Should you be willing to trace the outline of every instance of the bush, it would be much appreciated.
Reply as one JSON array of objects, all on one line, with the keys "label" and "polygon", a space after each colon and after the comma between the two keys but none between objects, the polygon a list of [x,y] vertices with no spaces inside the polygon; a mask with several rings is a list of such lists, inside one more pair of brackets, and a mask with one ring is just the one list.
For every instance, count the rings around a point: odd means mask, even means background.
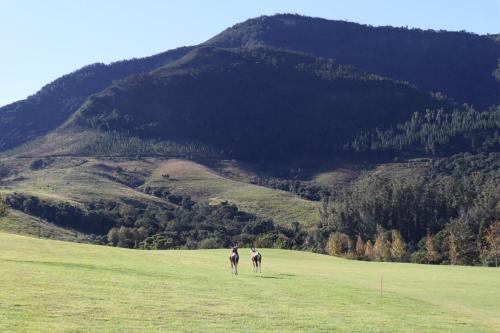
[{"label": "bush", "polygon": [[274,247],[274,243],[276,238],[275,235],[270,234],[266,234],[256,239],[255,243],[255,247],[260,248],[270,248]]},{"label": "bush", "polygon": [[213,237],[211,238],[206,238],[199,242],[198,247],[201,249],[214,249],[222,247],[218,239]]},{"label": "bush", "polygon": [[50,162],[49,160],[45,159],[39,159],[32,161],[30,165],[30,169],[33,170],[39,170],[45,168]]},{"label": "bush", "polygon": [[0,217],[2,217],[6,216],[8,212],[8,208],[2,196],[0,196]]}]

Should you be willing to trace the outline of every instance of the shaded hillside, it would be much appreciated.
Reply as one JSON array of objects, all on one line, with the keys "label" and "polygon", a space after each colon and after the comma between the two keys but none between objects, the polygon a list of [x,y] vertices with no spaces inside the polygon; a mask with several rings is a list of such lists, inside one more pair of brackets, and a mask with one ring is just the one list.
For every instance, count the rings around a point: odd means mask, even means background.
[{"label": "shaded hillside", "polygon": [[406,119],[414,112],[438,106],[441,102],[407,85],[337,64],[330,60],[315,58],[307,55],[261,48],[249,50],[232,50],[201,48],[191,52],[176,63],[163,67],[148,74],[133,76],[90,98],[66,126],[79,125],[105,130],[119,131],[142,137],[169,140],[202,142],[222,150],[229,156],[245,160],[266,161],[310,161],[326,159],[341,148],[343,143],[361,130],[381,126],[390,126]]},{"label": "shaded hillside", "polygon": [[0,150],[9,149],[47,133],[63,123],[72,113],[78,109],[83,101],[89,96],[111,85],[113,81],[122,79],[130,75],[151,70],[172,61],[176,60],[188,52],[191,48],[180,48],[149,57],[117,62],[107,65],[100,63],[93,64],[66,75],[43,87],[40,91],[24,100],[7,105],[0,108]]},{"label": "shaded hillside", "polygon": [[[328,58],[334,58],[337,63],[352,66],[393,79],[408,81],[422,91],[440,91],[461,102],[474,103],[479,109],[500,102],[500,69],[498,61],[500,57],[500,44],[496,35],[482,36],[460,32],[438,32],[386,27],[377,28],[353,23],[289,15],[254,18],[228,29],[204,44],[217,47],[246,48],[258,45],[288,49]],[[88,97],[112,85],[113,81],[123,79],[127,76],[150,71],[180,58],[194,47],[187,47],[169,51],[150,57],[117,62],[109,65],[99,64],[90,65],[58,79],[44,87],[36,94],[25,99],[0,108],[0,150],[10,149],[49,132],[66,121]]]},{"label": "shaded hillside", "polygon": [[453,32],[387,27],[375,27],[342,21],[337,21],[293,15],[275,15],[258,17],[233,26],[210,40],[206,43],[218,47],[252,47],[259,45],[281,48],[310,53],[317,56],[330,57],[342,64],[351,65],[366,71],[401,80],[409,81],[423,91],[440,91],[459,101],[472,103],[481,108],[500,102],[500,84],[492,74],[498,66],[500,55],[500,45],[490,36],[481,36],[464,32]]}]

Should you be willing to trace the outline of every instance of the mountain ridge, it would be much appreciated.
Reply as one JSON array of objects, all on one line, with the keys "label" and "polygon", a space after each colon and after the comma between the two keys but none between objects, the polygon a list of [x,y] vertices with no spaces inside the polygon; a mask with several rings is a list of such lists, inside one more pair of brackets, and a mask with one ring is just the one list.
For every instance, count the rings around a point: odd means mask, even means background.
[{"label": "mountain ridge", "polygon": [[[367,72],[409,82],[423,91],[438,90],[447,94],[446,90],[459,91],[448,96],[458,101],[478,104],[478,107],[499,103],[500,95],[500,81],[500,45],[495,39],[494,35],[482,36],[461,32],[440,32],[388,27],[372,27],[355,23],[292,15],[279,14],[251,19],[229,28],[200,45],[179,48],[145,58],[120,61],[108,65],[98,64],[90,65],[64,76],[45,86],[38,92],[25,100],[19,101],[0,107],[0,150],[10,149],[49,132],[64,123],[88,97],[111,85],[114,80],[121,80],[128,76],[152,70],[180,58],[195,47],[202,46],[243,48],[247,46],[263,45],[267,47],[307,53],[317,57],[333,58],[339,64],[353,66]],[[429,77],[428,81],[437,82],[439,86],[428,86],[399,73],[392,73],[402,69],[415,72],[417,76]],[[427,47],[421,51],[414,45],[415,41]],[[454,50],[451,58],[441,50],[446,49]],[[475,98],[461,98],[463,93]],[[231,40],[231,33],[236,36],[237,42]],[[434,67],[425,65],[431,60]],[[332,41],[339,41],[334,49]],[[356,31],[369,32],[366,36]],[[379,38],[371,41],[371,35]],[[440,42],[452,38],[448,43]],[[472,57],[471,53],[477,53],[477,57]],[[398,49],[387,47],[397,45]],[[460,41],[468,42],[462,45]]]},{"label": "mountain ridge", "polygon": [[[314,18],[293,14],[279,14],[271,16],[262,16],[239,23],[227,29],[205,43],[221,47],[240,47],[262,45],[301,51],[318,56],[333,58],[340,63],[353,66],[365,71],[397,79],[411,82],[424,91],[440,91],[459,101],[472,103],[481,108],[494,104],[500,100],[500,81],[495,81],[493,74],[500,58],[500,45],[488,35],[481,35],[465,32],[425,30],[380,26],[375,27],[352,22]],[[480,58],[473,53],[482,53]]]}]

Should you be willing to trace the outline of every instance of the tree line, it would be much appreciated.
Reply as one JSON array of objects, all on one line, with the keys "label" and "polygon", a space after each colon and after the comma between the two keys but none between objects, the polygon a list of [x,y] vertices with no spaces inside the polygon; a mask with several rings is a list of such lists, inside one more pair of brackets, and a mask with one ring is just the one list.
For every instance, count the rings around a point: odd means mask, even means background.
[{"label": "tree line", "polygon": [[312,235],[316,244],[315,251],[328,253],[333,255],[370,260],[415,262],[420,263],[443,263],[473,265],[482,263],[488,265],[492,263],[498,238],[498,230],[500,223],[500,186],[497,178],[485,178],[481,173],[474,173],[458,178],[447,176],[437,178],[415,177],[407,179],[392,179],[376,176],[367,177],[349,188],[339,191],[323,201],[320,211],[321,220]]},{"label": "tree line", "polygon": [[426,110],[425,114],[415,112],[409,120],[385,130],[377,129],[361,132],[348,144],[344,146],[344,151],[352,151],[356,153],[383,155],[387,157],[405,154],[409,155],[413,154],[438,155],[461,152],[479,152],[498,151],[500,147],[500,104],[485,111],[480,112],[469,106],[465,105],[463,110],[455,110],[450,113],[442,109],[432,110]]}]

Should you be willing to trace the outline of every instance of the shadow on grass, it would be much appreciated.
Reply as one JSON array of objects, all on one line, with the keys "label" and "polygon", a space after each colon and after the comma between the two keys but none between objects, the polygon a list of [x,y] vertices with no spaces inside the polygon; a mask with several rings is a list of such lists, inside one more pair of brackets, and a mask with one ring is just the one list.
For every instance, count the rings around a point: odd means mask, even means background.
[{"label": "shadow on grass", "polygon": [[68,269],[82,269],[87,270],[107,272],[111,272],[121,274],[130,274],[146,276],[157,277],[162,277],[171,276],[166,274],[162,273],[153,272],[144,270],[137,270],[124,267],[105,267],[94,265],[75,263],[60,262],[44,261],[22,260],[6,259],[0,259],[0,261],[10,262],[22,264],[38,265],[42,266],[53,267],[58,267]]},{"label": "shadow on grass", "polygon": [[259,278],[270,279],[285,279],[282,277],[270,276],[254,275]]}]

